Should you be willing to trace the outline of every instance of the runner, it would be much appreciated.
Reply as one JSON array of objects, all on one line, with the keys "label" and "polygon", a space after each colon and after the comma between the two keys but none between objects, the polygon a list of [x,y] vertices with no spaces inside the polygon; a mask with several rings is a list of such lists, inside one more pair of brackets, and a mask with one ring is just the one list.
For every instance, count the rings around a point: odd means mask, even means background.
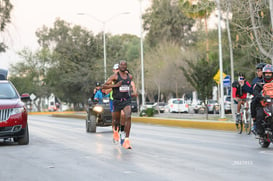
[{"label": "runner", "polygon": [[[133,147],[131,147],[129,139],[131,124],[131,96],[135,96],[137,95],[132,94],[130,97],[130,87],[133,76],[127,72],[127,62],[123,60],[121,60],[119,64],[119,71],[111,76],[103,86],[103,88],[107,88],[105,89],[112,88],[113,90],[113,95],[112,93],[113,101],[113,118],[116,126],[120,121],[120,142],[123,147],[127,149],[131,149]],[[121,119],[121,113],[122,109],[124,112],[124,119]],[[114,82],[114,84],[111,83]]]}]

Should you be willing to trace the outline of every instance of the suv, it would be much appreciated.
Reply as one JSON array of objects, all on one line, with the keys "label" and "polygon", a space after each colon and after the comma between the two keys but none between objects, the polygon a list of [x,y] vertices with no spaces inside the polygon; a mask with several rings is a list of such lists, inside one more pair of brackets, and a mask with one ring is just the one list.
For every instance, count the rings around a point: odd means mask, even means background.
[{"label": "suv", "polygon": [[0,80],[0,134],[0,138],[4,139],[13,138],[13,142],[17,142],[21,145],[27,145],[29,142],[28,121],[27,120],[27,109],[23,101],[21,100],[29,100],[30,98],[29,94],[23,94],[20,98],[20,96],[16,89],[10,81],[6,80]]},{"label": "suv", "polygon": [[188,113],[189,111],[189,106],[184,99],[177,98],[173,98],[168,100],[168,104],[169,112],[173,113],[174,112],[183,112]]}]

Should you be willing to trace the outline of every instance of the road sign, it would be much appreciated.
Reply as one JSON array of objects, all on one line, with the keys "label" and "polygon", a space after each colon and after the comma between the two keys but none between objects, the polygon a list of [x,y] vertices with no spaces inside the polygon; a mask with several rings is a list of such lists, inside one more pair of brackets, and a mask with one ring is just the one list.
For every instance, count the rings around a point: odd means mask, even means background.
[{"label": "road sign", "polygon": [[[218,70],[218,71],[213,78],[218,85],[220,82],[220,70]],[[226,75],[225,73],[222,73],[222,76],[223,78],[227,76]]]},{"label": "road sign", "polygon": [[231,84],[230,75],[226,75],[226,76],[223,81],[224,88],[225,87],[230,87]]},{"label": "road sign", "polygon": [[36,98],[35,94],[32,93],[30,96],[30,98],[32,101]]}]

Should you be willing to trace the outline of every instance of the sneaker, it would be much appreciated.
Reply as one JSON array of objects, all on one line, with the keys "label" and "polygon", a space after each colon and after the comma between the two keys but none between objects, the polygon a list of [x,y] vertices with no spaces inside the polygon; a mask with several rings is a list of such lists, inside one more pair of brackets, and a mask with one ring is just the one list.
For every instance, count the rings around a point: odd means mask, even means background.
[{"label": "sneaker", "polygon": [[132,149],[131,145],[130,144],[129,138],[126,138],[122,146],[126,149]]},{"label": "sneaker", "polygon": [[118,131],[113,131],[113,143],[118,143],[119,141],[119,137],[120,139]]},{"label": "sneaker", "polygon": [[120,144],[123,145],[125,139],[125,135],[126,136],[124,131],[121,131],[120,134]]}]

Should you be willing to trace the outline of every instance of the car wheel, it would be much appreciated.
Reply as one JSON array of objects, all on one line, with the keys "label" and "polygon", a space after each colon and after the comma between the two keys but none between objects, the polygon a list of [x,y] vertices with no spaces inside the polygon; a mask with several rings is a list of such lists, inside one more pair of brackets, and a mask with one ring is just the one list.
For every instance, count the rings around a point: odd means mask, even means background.
[{"label": "car wheel", "polygon": [[90,132],[95,133],[96,131],[96,116],[95,115],[91,115],[90,117],[90,121],[89,128]]},{"label": "car wheel", "polygon": [[29,144],[29,136],[28,125],[27,123],[23,137],[18,139],[18,144],[21,145],[25,145]]}]

